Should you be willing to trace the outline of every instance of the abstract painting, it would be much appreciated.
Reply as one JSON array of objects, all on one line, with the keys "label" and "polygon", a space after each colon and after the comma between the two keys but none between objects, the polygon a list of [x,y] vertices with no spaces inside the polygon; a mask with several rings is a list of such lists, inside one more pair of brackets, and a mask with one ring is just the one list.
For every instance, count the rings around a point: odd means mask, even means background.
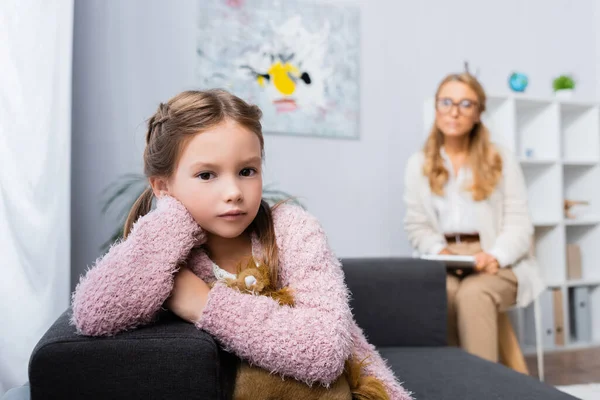
[{"label": "abstract painting", "polygon": [[318,4],[303,0],[200,0],[198,24],[197,53],[197,78],[202,89],[223,88],[260,107],[263,112],[263,128],[266,133],[343,138],[357,138],[359,134],[359,38],[359,8],[355,5]]}]

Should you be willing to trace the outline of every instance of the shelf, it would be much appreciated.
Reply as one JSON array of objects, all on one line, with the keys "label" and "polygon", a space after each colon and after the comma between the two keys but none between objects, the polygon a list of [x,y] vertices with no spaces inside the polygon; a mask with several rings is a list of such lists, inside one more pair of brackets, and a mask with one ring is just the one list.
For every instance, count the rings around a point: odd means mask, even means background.
[{"label": "shelf", "polygon": [[562,211],[561,181],[562,169],[560,165],[556,164],[544,165],[546,164],[528,164],[522,164],[523,172],[527,188],[528,196],[528,200],[532,221],[540,222],[545,225],[555,225],[555,223],[562,221],[563,216]]},{"label": "shelf", "polygon": [[522,99],[515,98],[515,111],[517,154],[518,157],[526,159],[558,159],[560,155],[559,147],[560,143],[560,130],[558,105],[550,101],[543,100],[520,98]]},{"label": "shelf", "polygon": [[536,226],[534,231],[535,249],[535,255],[541,269],[542,275],[546,282],[564,282],[566,278],[565,257],[566,250],[565,241],[565,231],[559,224],[554,226]]},{"label": "shelf", "polygon": [[560,104],[560,127],[563,158],[572,161],[576,161],[581,160],[585,162],[592,160],[598,160],[600,155],[600,115],[597,107],[585,103],[575,102],[566,102]]},{"label": "shelf", "polygon": [[539,228],[546,227],[552,227],[557,225],[561,223],[560,222],[559,220],[533,220],[532,223],[534,227],[541,227]]},{"label": "shelf", "polygon": [[564,286],[570,287],[589,286],[600,286],[600,278],[596,279],[582,279],[567,281]]},{"label": "shelf", "polygon": [[598,104],[593,102],[575,100],[567,99],[557,99],[557,101],[560,105],[563,110],[571,111],[575,111],[589,109],[598,106]]},{"label": "shelf", "polygon": [[588,286],[593,287],[600,286],[600,278],[596,279],[582,279],[566,281],[551,281],[545,282],[547,288],[578,287],[584,286]]},{"label": "shelf", "polygon": [[515,96],[514,99],[517,107],[523,109],[538,109],[547,107],[553,105],[553,99],[544,98],[540,97],[528,96]]},{"label": "shelf", "polygon": [[486,111],[482,115],[482,121],[488,129],[492,141],[501,145],[516,153],[515,144],[515,109],[514,104],[509,98],[500,96],[501,97],[492,97],[488,98],[487,107]]},{"label": "shelf", "polygon": [[599,163],[599,161],[597,160],[563,160],[562,162],[566,167],[573,166],[571,167],[584,166],[593,166]]},{"label": "shelf", "polygon": [[590,205],[576,205],[571,208],[570,212],[577,220],[588,221],[596,221],[600,215],[600,165],[565,165],[563,169],[563,199],[579,201],[587,201]]},{"label": "shelf", "polygon": [[549,166],[553,164],[558,163],[558,159],[532,159],[522,158],[519,160],[521,164],[526,165],[545,165]]},{"label": "shelf", "polygon": [[584,217],[586,218],[570,219],[565,219],[563,223],[567,226],[576,226],[591,225],[595,225],[600,223],[600,218],[594,217]]},{"label": "shelf", "polygon": [[600,258],[600,225],[568,225],[566,231],[566,243],[571,244],[575,244],[579,246],[581,250],[581,281],[585,281],[600,280],[600,269],[598,265]]},{"label": "shelf", "polygon": [[531,95],[527,93],[523,93],[511,92],[510,94],[497,96],[491,96],[497,98],[511,99],[515,101],[527,103],[531,103],[548,104],[557,102],[557,99],[554,97],[543,97],[539,96]]}]

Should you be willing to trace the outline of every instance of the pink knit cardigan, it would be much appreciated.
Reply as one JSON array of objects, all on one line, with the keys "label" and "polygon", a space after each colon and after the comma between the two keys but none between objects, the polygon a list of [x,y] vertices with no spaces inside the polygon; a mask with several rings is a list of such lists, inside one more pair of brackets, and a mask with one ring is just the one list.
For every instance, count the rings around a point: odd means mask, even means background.
[{"label": "pink knit cardigan", "polygon": [[[292,287],[296,304],[294,308],[281,306],[271,298],[243,294],[218,282],[213,286],[202,316],[195,326],[210,333],[229,351],[259,367],[309,383],[331,384],[342,372],[345,360],[352,354],[360,359],[369,357],[365,372],[382,380],[393,400],[407,400],[412,397],[396,380],[394,375],[354,321],[348,302],[348,291],[343,279],[341,266],[329,246],[324,232],[317,220],[299,207],[283,205],[274,210],[273,215],[277,244],[279,249],[280,285]],[[117,244],[82,277],[72,298],[73,322],[79,333],[92,336],[111,335],[151,322],[172,290],[174,275],[183,261],[197,275],[208,283],[215,281],[210,260],[204,251],[196,247],[204,241],[204,233],[181,203],[170,197],[162,197],[155,210],[138,220],[128,238]],[[260,257],[262,249],[257,239],[253,237],[253,253]]]}]

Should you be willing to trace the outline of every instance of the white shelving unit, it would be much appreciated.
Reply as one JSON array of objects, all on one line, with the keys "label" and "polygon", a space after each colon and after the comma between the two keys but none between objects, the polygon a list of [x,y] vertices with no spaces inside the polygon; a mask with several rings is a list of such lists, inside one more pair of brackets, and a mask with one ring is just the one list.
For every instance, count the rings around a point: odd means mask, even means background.
[{"label": "white shelving unit", "polygon": [[[491,132],[492,140],[511,149],[520,161],[527,185],[530,211],[535,229],[535,252],[544,278],[548,288],[540,300],[544,330],[544,350],[553,351],[600,346],[600,104],[550,98],[540,98],[518,95],[502,95],[488,97],[487,110],[481,118]],[[533,329],[533,306],[523,310],[515,310],[511,316],[525,353],[535,353],[535,337]],[[577,244],[581,252],[581,279],[567,279],[567,244]],[[424,101],[424,135],[428,134],[434,120],[434,98]],[[588,201],[590,205],[573,207],[574,220],[565,218],[563,209],[564,199]],[[556,332],[555,319],[561,319],[564,332]]]}]

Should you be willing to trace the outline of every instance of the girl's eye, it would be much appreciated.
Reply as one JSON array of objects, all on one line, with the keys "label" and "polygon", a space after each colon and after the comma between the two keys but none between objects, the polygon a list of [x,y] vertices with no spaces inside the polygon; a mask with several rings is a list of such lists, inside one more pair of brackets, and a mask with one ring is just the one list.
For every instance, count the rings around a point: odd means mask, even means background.
[{"label": "girl's eye", "polygon": [[209,180],[214,177],[214,174],[209,172],[203,172],[199,174],[196,176],[202,180]]},{"label": "girl's eye", "polygon": [[253,168],[245,168],[240,171],[240,175],[244,177],[249,177],[255,175],[257,171]]}]

